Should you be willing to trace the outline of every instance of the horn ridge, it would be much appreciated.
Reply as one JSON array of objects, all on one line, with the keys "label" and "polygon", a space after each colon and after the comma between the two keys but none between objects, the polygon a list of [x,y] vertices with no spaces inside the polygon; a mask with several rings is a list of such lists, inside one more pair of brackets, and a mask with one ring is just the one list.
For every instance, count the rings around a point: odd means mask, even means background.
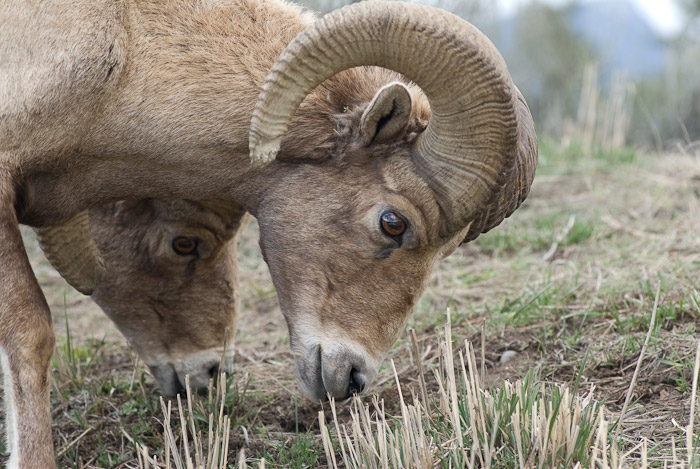
[{"label": "horn ridge", "polygon": [[359,66],[380,66],[402,74],[422,89],[429,101],[432,113],[427,127],[414,142],[413,153],[417,170],[434,190],[445,217],[444,235],[462,228],[481,215],[508,183],[518,154],[518,114],[517,93],[503,59],[488,39],[471,24],[452,14],[435,8],[399,2],[361,2],[344,7],[321,18],[296,37],[273,66],[260,93],[251,122],[249,143],[253,164],[263,164],[274,159],[294,113],[307,94],[325,80],[346,69]]},{"label": "horn ridge", "polygon": [[49,262],[68,283],[77,290],[86,295],[90,295],[102,278],[105,270],[105,266],[90,230],[88,211],[83,211],[70,220],[60,225],[35,228],[36,235],[41,248]]}]

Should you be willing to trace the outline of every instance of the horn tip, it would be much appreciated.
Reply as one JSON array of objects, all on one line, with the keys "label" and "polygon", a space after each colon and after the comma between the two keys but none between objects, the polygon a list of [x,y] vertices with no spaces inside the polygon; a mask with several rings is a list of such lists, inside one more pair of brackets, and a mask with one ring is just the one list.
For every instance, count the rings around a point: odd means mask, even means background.
[{"label": "horn tip", "polygon": [[281,138],[277,138],[264,142],[256,142],[251,144],[250,152],[251,164],[254,167],[259,168],[267,165],[275,160],[280,148]]},{"label": "horn tip", "polygon": [[93,267],[92,275],[88,275],[80,279],[73,279],[69,282],[78,292],[90,297],[104,276],[106,269],[105,261],[99,255],[96,263]]},{"label": "horn tip", "polygon": [[76,285],[75,288],[77,291],[86,296],[91,296],[95,289],[96,285]]}]

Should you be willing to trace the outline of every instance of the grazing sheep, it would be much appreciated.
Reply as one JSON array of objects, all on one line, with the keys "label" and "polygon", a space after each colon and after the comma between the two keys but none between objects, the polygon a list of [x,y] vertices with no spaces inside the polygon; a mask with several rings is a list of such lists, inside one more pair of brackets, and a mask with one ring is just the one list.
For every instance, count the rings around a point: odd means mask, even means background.
[{"label": "grazing sheep", "polygon": [[222,200],[255,215],[260,227],[260,244],[288,323],[297,376],[303,391],[312,399],[342,398],[365,389],[374,379],[378,365],[400,333],[437,260],[501,222],[524,201],[534,176],[537,152],[533,122],[526,105],[494,46],[470,24],[441,10],[396,2],[358,3],[317,20],[294,6],[274,0],[118,0],[7,0],[0,4],[0,341],[11,467],[54,467],[50,428],[48,368],[54,343],[49,310],[27,260],[17,224],[36,226],[49,258],[75,287],[89,294],[105,275],[105,266],[90,232],[86,209],[122,199]]},{"label": "grazing sheep", "polygon": [[114,322],[150,369],[162,393],[173,397],[184,388],[184,377],[189,374],[191,385],[196,388],[205,388],[223,363],[221,371],[232,372],[233,346],[238,307],[237,234],[247,217],[240,207],[222,203],[200,203],[184,200],[163,201],[147,199],[112,203],[90,209],[90,226],[100,253],[108,267],[92,293],[92,297]]}]

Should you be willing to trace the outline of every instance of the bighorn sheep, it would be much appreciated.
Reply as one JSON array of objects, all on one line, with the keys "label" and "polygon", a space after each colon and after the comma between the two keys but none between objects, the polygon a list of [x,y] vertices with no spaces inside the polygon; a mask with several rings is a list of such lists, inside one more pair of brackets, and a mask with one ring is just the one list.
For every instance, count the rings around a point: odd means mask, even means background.
[{"label": "bighorn sheep", "polygon": [[111,203],[90,209],[90,226],[100,253],[108,267],[92,293],[92,297],[114,322],[150,369],[161,391],[172,397],[184,388],[184,377],[189,374],[191,386],[198,388],[205,387],[217,371],[232,372],[233,347],[238,305],[237,234],[247,218],[240,207],[219,202],[200,203],[184,200],[161,201],[148,199]]},{"label": "bighorn sheep", "polygon": [[312,399],[343,398],[370,385],[383,356],[397,338],[436,261],[501,222],[524,201],[534,175],[537,153],[531,114],[494,46],[470,24],[441,10],[396,2],[357,3],[315,21],[297,7],[274,0],[171,1],[49,0],[38,2],[10,0],[0,3],[0,341],[12,467],[54,467],[50,428],[48,369],[54,342],[49,311],[24,253],[18,222],[41,228],[43,242],[68,279],[89,293],[105,271],[84,216],[86,208],[121,199],[168,198],[227,201],[258,218],[261,246],[287,320],[300,388]]}]

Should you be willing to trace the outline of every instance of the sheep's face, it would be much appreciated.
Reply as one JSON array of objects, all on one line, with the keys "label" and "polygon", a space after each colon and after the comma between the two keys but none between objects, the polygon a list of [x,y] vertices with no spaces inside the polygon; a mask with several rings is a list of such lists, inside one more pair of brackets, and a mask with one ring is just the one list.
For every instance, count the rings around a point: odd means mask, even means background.
[{"label": "sheep's face", "polygon": [[221,364],[229,371],[232,366],[233,344],[237,307],[237,285],[236,244],[232,239],[241,221],[242,211],[225,207],[218,211],[210,206],[187,201],[168,201],[141,200],[119,202],[92,209],[90,215],[92,232],[107,265],[105,276],[91,296],[116,324],[151,370],[162,392],[172,396],[182,389],[187,373],[194,388],[206,386]]},{"label": "sheep's face", "polygon": [[430,191],[415,174],[410,161],[400,149],[392,148],[392,156],[373,155],[373,150],[382,151],[389,148],[356,145],[341,157],[318,164],[294,164],[278,162],[279,184],[265,198],[257,213],[263,254],[269,267],[288,326],[298,379],[305,394],[314,400],[325,399],[327,393],[339,399],[364,390],[373,380],[380,362],[398,337],[425,285],[435,261],[460,243],[458,238],[440,239],[437,232],[439,211]]}]

